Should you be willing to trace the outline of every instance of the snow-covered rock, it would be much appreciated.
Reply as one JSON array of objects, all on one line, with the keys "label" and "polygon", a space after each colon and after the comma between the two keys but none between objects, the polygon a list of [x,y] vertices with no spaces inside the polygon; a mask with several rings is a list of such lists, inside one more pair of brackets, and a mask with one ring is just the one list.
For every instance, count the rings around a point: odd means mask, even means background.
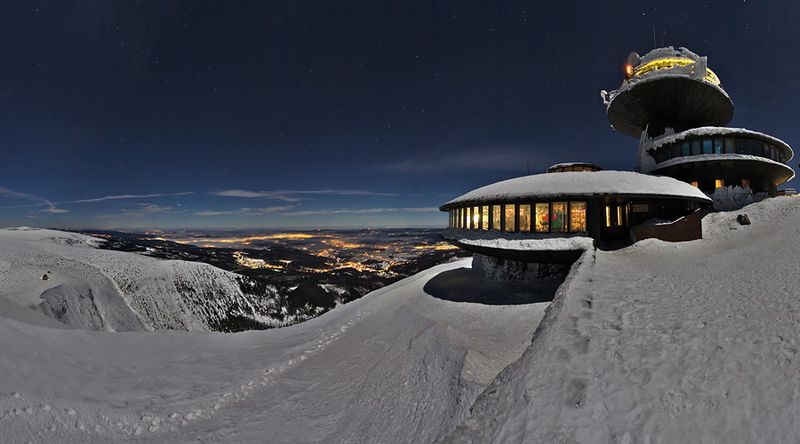
[{"label": "snow-covered rock", "polygon": [[94,330],[123,331],[172,329],[183,330],[208,330],[217,327],[232,315],[249,317],[268,324],[280,325],[284,320],[269,316],[275,312],[277,293],[273,287],[259,288],[258,294],[248,291],[248,281],[240,276],[203,263],[179,261],[166,261],[132,253],[97,249],[102,240],[74,233],[37,229],[22,228],[0,230],[0,298],[36,310],[73,327]]}]

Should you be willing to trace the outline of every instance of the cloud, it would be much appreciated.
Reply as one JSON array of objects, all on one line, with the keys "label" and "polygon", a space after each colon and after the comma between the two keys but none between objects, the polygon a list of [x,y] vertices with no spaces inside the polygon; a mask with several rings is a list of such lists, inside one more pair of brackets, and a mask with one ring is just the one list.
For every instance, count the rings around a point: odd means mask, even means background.
[{"label": "cloud", "polygon": [[303,196],[327,195],[346,196],[362,196],[385,197],[391,197],[398,196],[398,194],[390,193],[376,192],[367,190],[349,189],[331,189],[309,190],[279,190],[257,191],[234,189],[211,192],[212,195],[226,197],[249,198],[258,198],[278,200],[289,202],[297,202],[303,200]]},{"label": "cloud", "polygon": [[440,173],[452,171],[516,171],[525,172],[527,165],[541,169],[552,162],[552,154],[529,149],[510,147],[473,149],[459,150],[435,150],[408,158],[391,164],[383,165],[383,169],[396,172],[409,173]]},{"label": "cloud", "polygon": [[53,214],[59,214],[68,212],[69,210],[57,208],[50,200],[43,197],[32,194],[19,192],[5,187],[0,187],[0,197],[3,197],[11,199],[28,201],[30,203],[21,205],[0,207],[5,209],[14,208],[23,208],[43,206],[47,207],[39,211],[46,213]]},{"label": "cloud", "polygon": [[349,214],[369,214],[389,212],[432,212],[439,211],[438,208],[430,207],[414,207],[412,208],[376,208],[354,209],[331,209],[309,210],[305,210],[281,213],[282,216],[299,216],[322,215]]},{"label": "cloud", "polygon": [[121,210],[124,215],[131,216],[142,216],[155,214],[169,212],[174,208],[170,207],[160,206],[156,204],[146,203],[140,203],[139,208],[131,209],[125,209]]},{"label": "cloud", "polygon": [[230,215],[259,215],[274,214],[294,208],[293,206],[272,206],[274,207],[254,208],[250,208],[246,207],[235,210],[209,210],[196,212],[195,215],[208,217]]},{"label": "cloud", "polygon": [[143,194],[111,195],[93,198],[91,198],[62,202],[63,203],[90,203],[114,200],[135,199],[142,199],[175,196],[183,196],[193,194],[193,191],[187,191],[189,192],[167,193]]}]

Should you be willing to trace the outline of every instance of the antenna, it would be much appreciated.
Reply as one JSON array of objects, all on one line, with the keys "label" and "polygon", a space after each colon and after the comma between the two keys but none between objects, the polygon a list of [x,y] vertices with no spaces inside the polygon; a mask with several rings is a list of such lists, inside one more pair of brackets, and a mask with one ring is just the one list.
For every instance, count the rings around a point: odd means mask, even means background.
[{"label": "antenna", "polygon": [[653,40],[653,47],[655,50],[656,46],[656,28],[654,22],[652,22]]}]

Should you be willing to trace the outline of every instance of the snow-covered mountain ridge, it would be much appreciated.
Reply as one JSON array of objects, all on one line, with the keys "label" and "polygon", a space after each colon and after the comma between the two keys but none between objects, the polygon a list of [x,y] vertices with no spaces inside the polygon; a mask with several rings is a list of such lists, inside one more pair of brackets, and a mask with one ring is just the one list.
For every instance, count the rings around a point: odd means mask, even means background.
[{"label": "snow-covered mountain ridge", "polygon": [[125,331],[170,329],[187,330],[210,330],[236,315],[269,325],[281,324],[277,302],[278,295],[274,287],[261,285],[257,287],[246,278],[203,263],[156,259],[141,255],[95,248],[102,240],[74,233],[38,229],[19,228],[0,230],[0,298],[39,311],[72,327],[92,330]]}]

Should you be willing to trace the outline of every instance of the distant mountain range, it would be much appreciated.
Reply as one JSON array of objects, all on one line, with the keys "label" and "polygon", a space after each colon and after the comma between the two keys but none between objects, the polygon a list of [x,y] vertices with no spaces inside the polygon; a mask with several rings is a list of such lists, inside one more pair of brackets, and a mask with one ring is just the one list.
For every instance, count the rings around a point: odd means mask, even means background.
[{"label": "distant mountain range", "polygon": [[[61,231],[20,228],[0,230],[0,297],[43,314],[75,328],[116,331],[173,329],[231,331],[262,329],[291,324],[315,317],[341,304],[358,298],[371,291],[438,263],[450,260],[458,252],[440,244],[435,232],[422,230],[403,237],[397,243],[407,247],[384,263],[372,253],[375,243],[354,243],[326,233],[329,248],[305,250],[277,243],[261,248],[212,248],[171,241],[154,234],[112,232],[70,233]],[[398,234],[381,232],[379,238]]]}]

